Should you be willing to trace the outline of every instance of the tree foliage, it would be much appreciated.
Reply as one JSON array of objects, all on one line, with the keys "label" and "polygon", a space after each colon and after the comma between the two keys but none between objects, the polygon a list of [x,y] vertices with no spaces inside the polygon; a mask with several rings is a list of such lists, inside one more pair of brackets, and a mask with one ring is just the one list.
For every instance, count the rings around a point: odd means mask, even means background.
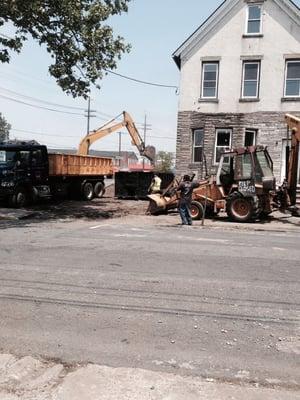
[{"label": "tree foliage", "polygon": [[10,62],[12,50],[19,53],[22,49],[24,43],[30,36],[38,42],[41,46],[45,46],[53,61],[49,68],[49,72],[56,80],[59,86],[66,92],[74,97],[80,96],[87,97],[89,93],[91,84],[96,84],[97,80],[103,78],[106,69],[116,69],[116,63],[123,53],[129,51],[130,46],[125,43],[123,38],[119,36],[114,37],[112,28],[108,25],[107,21],[111,16],[127,12],[129,0],[0,0],[0,26],[11,23],[15,29],[14,35],[10,37],[0,34],[0,62]]},{"label": "tree foliage", "polygon": [[10,133],[11,126],[2,115],[0,112],[0,142],[2,142],[6,140],[8,140],[9,136],[9,131]]},{"label": "tree foliage", "polygon": [[162,151],[157,152],[156,168],[158,172],[163,172],[168,173],[166,172],[171,172],[174,166],[173,164],[174,160],[174,154],[170,152]]}]

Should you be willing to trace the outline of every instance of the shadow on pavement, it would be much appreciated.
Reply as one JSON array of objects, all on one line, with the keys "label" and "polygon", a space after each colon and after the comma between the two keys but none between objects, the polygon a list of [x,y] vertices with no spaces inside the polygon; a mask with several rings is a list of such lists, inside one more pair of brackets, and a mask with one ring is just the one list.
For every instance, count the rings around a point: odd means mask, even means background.
[{"label": "shadow on pavement", "polygon": [[129,201],[122,201],[107,197],[100,199],[95,199],[90,202],[68,200],[60,201],[47,201],[25,209],[20,210],[6,209],[4,208],[0,210],[0,229],[6,229],[10,227],[23,226],[27,226],[47,221],[51,222],[56,221],[63,221],[68,222],[79,219],[90,220],[97,220],[113,218],[117,218],[131,214],[145,214],[145,202]]}]

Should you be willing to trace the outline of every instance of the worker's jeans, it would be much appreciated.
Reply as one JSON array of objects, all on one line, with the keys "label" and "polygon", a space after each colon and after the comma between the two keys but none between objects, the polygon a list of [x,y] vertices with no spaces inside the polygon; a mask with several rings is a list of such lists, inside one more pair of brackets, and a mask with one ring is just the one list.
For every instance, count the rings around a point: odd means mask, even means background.
[{"label": "worker's jeans", "polygon": [[185,225],[192,225],[192,219],[189,208],[187,204],[180,204],[178,209],[182,220],[182,224]]}]

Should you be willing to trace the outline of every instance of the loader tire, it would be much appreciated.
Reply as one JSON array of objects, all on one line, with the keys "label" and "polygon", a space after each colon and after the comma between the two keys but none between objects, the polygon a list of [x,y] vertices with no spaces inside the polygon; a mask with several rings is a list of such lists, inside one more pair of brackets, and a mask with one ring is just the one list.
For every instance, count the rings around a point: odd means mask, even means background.
[{"label": "loader tire", "polygon": [[201,203],[196,201],[192,201],[190,210],[191,216],[193,220],[199,220],[203,218],[203,215],[204,211],[203,207]]},{"label": "loader tire", "polygon": [[226,211],[228,216],[231,221],[238,222],[248,222],[256,218],[256,211],[253,202],[251,198],[244,197],[240,194],[236,192],[229,196],[226,203]]}]

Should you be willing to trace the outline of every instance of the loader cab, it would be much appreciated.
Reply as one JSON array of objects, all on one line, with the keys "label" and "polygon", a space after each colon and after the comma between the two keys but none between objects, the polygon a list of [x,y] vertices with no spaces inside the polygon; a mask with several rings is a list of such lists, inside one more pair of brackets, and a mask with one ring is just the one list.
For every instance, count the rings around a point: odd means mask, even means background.
[{"label": "loader cab", "polygon": [[273,173],[273,163],[266,147],[260,146],[254,146],[228,151],[222,154],[219,165],[217,175],[217,184],[226,196],[235,188],[242,193],[246,195],[253,196],[259,191],[269,191],[275,189],[275,179]]}]

